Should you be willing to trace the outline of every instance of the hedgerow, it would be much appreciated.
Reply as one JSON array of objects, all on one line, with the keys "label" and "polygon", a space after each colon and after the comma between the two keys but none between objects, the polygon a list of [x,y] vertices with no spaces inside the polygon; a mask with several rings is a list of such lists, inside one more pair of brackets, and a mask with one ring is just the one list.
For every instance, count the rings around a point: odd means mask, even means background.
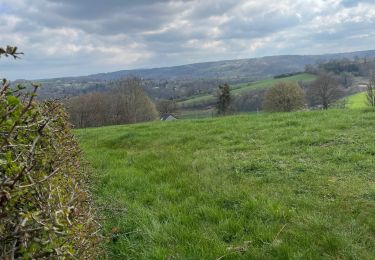
[{"label": "hedgerow", "polygon": [[[8,259],[21,258],[29,259],[42,258],[94,258],[100,252],[97,245],[100,240],[97,234],[98,226],[93,215],[89,196],[87,192],[87,177],[83,171],[79,148],[72,134],[68,118],[61,104],[55,101],[37,102],[35,98],[38,85],[33,85],[33,90],[27,93],[20,85],[11,89],[9,81],[3,80],[0,90],[0,258]],[[9,54],[12,49],[7,49]]]}]

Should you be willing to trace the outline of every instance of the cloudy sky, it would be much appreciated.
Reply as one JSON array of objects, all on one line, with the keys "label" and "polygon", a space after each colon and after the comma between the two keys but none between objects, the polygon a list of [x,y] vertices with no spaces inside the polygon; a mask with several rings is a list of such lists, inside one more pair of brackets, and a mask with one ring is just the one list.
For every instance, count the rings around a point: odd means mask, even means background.
[{"label": "cloudy sky", "polygon": [[216,60],[245,58],[284,54],[316,54],[375,49],[375,0],[205,0],[66,0],[0,0],[0,47],[9,44],[18,46],[26,55],[19,61],[0,59],[0,77],[31,79],[81,75],[125,69],[159,67]]}]

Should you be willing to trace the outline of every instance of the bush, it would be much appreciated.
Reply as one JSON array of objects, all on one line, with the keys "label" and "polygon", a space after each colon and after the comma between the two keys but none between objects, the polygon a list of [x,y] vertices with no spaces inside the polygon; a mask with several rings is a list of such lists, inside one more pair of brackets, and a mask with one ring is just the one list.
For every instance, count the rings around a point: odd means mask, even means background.
[{"label": "bush", "polygon": [[99,240],[96,235],[97,227],[92,215],[88,196],[85,190],[84,175],[82,171],[79,148],[70,130],[70,126],[67,122],[67,116],[61,104],[54,102],[37,103],[34,99],[38,86],[34,86],[34,91],[29,94],[24,93],[19,86],[13,91],[9,86],[9,82],[4,81],[0,89],[0,254],[0,258],[10,259],[19,258],[94,258],[98,251],[96,244]]},{"label": "bush", "polygon": [[286,82],[279,82],[269,89],[265,94],[263,102],[263,107],[266,111],[271,112],[289,112],[293,111],[298,110],[304,107],[305,103],[305,99],[304,92],[296,83]]},{"label": "bush", "polygon": [[219,85],[218,94],[218,99],[216,105],[216,107],[218,115],[226,115],[229,113],[230,113],[231,108],[230,106],[232,101],[231,92],[230,86],[227,84],[223,84],[225,85]]}]

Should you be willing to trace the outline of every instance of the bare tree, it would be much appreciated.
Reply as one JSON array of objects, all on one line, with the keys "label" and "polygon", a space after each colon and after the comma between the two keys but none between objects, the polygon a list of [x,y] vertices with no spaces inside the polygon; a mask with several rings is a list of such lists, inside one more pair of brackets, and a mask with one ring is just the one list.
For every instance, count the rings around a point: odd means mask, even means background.
[{"label": "bare tree", "polygon": [[353,84],[354,80],[354,76],[350,73],[346,72],[344,72],[340,74],[339,78],[340,82],[345,88],[349,88]]},{"label": "bare tree", "polygon": [[370,79],[369,84],[367,86],[367,90],[366,95],[369,106],[374,107],[375,107],[375,73],[372,73],[372,75]]},{"label": "bare tree", "polygon": [[72,123],[77,127],[91,127],[115,124],[135,123],[140,122],[153,120],[157,118],[158,114],[155,105],[143,90],[142,81],[136,78],[127,78],[113,83],[112,82],[110,91],[105,93],[91,93],[72,98],[67,102],[66,102]]},{"label": "bare tree", "polygon": [[158,115],[155,104],[152,101],[147,95],[143,89],[141,80],[142,79],[131,77],[113,83],[114,90],[110,92],[111,99],[113,99],[114,103],[117,108],[117,115],[120,111],[120,123],[134,123],[153,120],[158,117],[156,116]]},{"label": "bare tree", "polygon": [[305,101],[305,95],[303,90],[296,83],[290,82],[279,82],[269,89],[265,94],[263,102],[263,107],[266,111],[273,112],[289,112],[301,109],[304,107]]},{"label": "bare tree", "polygon": [[177,113],[178,111],[178,106],[175,100],[160,100],[157,104],[157,108],[160,114],[173,113]]},{"label": "bare tree", "polygon": [[336,78],[332,75],[325,73],[321,73],[318,77],[311,85],[307,91],[307,95],[311,105],[321,105],[324,109],[328,109],[330,105],[336,100],[342,97],[343,93]]},{"label": "bare tree", "polygon": [[69,99],[66,103],[70,116],[72,122],[78,127],[100,126],[109,124],[110,119],[109,112],[108,98],[105,98],[107,95],[103,93],[94,93],[85,94],[74,98]]},{"label": "bare tree", "polygon": [[239,95],[235,96],[233,100],[233,105],[232,105],[235,111],[245,112],[254,111],[258,111],[260,110],[262,106],[262,102],[265,91],[262,89],[260,90],[255,90]]}]

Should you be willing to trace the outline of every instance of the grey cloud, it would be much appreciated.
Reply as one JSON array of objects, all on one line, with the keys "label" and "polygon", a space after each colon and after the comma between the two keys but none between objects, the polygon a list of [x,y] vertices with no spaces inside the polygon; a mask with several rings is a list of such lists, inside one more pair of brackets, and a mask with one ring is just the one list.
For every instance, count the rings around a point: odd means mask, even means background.
[{"label": "grey cloud", "polygon": [[[253,57],[266,55],[306,53],[307,54],[328,52],[337,49],[346,50],[373,48],[375,15],[372,11],[375,7],[374,0],[342,0],[341,2],[332,0],[265,0],[261,2],[253,0],[121,0],[0,0],[0,21],[6,21],[8,28],[0,27],[0,35],[9,42],[0,44],[17,44],[26,54],[23,60],[17,62],[0,60],[1,72],[14,77],[43,77],[85,74],[140,67],[156,67],[212,60]],[[336,15],[345,10],[350,17],[364,16],[368,19],[361,21],[335,21],[330,24],[325,24],[325,20],[336,19]]]},{"label": "grey cloud", "polygon": [[192,19],[206,19],[212,16],[218,16],[231,11],[234,7],[238,6],[241,2],[242,1],[234,0],[229,0],[225,1],[221,0],[216,0],[218,1],[199,1],[199,4],[193,5],[189,11],[189,18]]},{"label": "grey cloud", "polygon": [[87,19],[94,20],[102,18],[106,19],[112,15],[119,13],[124,13],[127,15],[137,10],[138,7],[152,6],[170,2],[171,1],[165,0],[159,0],[155,1],[151,0],[137,0],[133,1],[113,0],[108,0],[104,1],[100,0],[67,0],[63,1],[55,0],[48,0],[46,1],[53,4],[51,10],[65,17],[81,20],[82,19]]},{"label": "grey cloud", "polygon": [[284,15],[279,13],[275,11],[273,11],[260,15],[253,15],[248,17],[242,18],[235,18],[226,23],[222,28],[224,33],[224,38],[250,38],[257,37],[266,36],[271,33],[279,31],[285,29],[289,27],[297,26],[299,23],[299,18],[295,15]]}]

